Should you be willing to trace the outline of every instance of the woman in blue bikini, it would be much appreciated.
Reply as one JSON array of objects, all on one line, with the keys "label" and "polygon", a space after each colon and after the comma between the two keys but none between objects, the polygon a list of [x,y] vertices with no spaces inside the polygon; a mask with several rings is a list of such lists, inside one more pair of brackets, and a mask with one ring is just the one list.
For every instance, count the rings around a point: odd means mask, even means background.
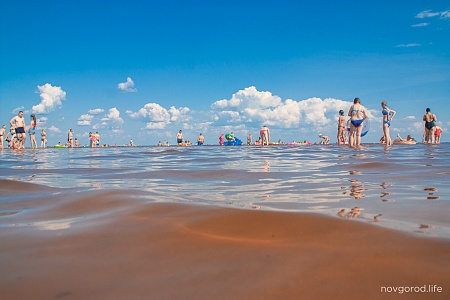
[{"label": "woman in blue bikini", "polygon": [[357,147],[360,145],[362,128],[362,123],[367,117],[367,112],[365,108],[360,103],[360,99],[355,97],[354,103],[350,108],[348,115],[350,118],[350,124],[349,147]]},{"label": "woman in blue bikini", "polygon": [[386,146],[388,146],[392,145],[392,141],[390,137],[390,127],[391,123],[390,122],[393,118],[396,113],[396,111],[389,109],[386,101],[381,102],[383,120],[382,127],[384,135],[384,140],[386,144]]}]

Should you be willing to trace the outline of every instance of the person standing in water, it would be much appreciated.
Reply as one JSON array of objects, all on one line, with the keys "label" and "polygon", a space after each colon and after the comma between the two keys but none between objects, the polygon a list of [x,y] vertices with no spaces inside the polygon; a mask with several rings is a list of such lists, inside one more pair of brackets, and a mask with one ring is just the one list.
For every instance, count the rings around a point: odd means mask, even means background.
[{"label": "person standing in water", "polygon": [[345,136],[345,131],[346,127],[345,126],[345,121],[344,112],[345,111],[341,110],[339,112],[338,126],[337,139],[338,145],[341,144],[345,144],[346,139]]},{"label": "person standing in water", "polygon": [[182,144],[183,142],[183,137],[182,130],[179,130],[179,131],[176,136],[177,144]]},{"label": "person standing in water", "polygon": [[24,115],[23,111],[19,111],[18,115],[14,117],[10,120],[10,124],[11,126],[15,131],[15,133],[19,142],[18,146],[18,150],[19,149],[25,148],[26,132],[26,126],[25,121],[23,115]]},{"label": "person standing in water", "polygon": [[7,132],[6,134],[6,125],[3,125],[0,129],[0,149],[4,149],[4,140],[6,136]]},{"label": "person standing in water", "polygon": [[45,129],[42,129],[41,134],[41,148],[46,148],[46,146],[47,142]]},{"label": "person standing in water", "polygon": [[365,107],[360,104],[360,99],[355,97],[354,103],[350,108],[348,114],[350,118],[350,126],[349,147],[356,147],[360,146],[362,129],[362,125],[363,121],[367,118],[367,112]]},{"label": "person standing in water", "polygon": [[426,113],[423,117],[423,121],[425,122],[425,139],[428,144],[431,142],[433,145],[435,142],[435,134],[436,126],[435,122],[437,122],[437,119],[435,115],[431,113],[431,112],[430,108],[426,108]]},{"label": "person standing in water", "polygon": [[35,138],[37,122],[36,116],[33,113],[30,117],[31,119],[29,131],[31,147],[33,149],[37,149],[37,143]]},{"label": "person standing in water", "polygon": [[390,135],[390,128],[391,122],[396,113],[396,111],[389,109],[386,101],[382,101],[384,102],[381,102],[382,112],[383,121],[382,122],[382,127],[384,135],[384,139],[386,146],[388,146],[392,145],[392,141]]},{"label": "person standing in water", "polygon": [[269,128],[265,125],[261,128],[260,133],[261,141],[262,145],[269,145],[270,139],[270,132]]},{"label": "person standing in water", "polygon": [[204,144],[204,135],[203,137],[202,133],[200,133],[198,138],[197,141],[197,145],[200,146]]}]

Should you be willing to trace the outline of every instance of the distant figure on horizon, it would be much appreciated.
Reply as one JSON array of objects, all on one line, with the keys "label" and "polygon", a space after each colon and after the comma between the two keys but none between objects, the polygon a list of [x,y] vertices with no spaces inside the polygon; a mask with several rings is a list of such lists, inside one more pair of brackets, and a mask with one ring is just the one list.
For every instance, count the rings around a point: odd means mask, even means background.
[{"label": "distant figure on horizon", "polygon": [[426,113],[423,117],[423,121],[425,122],[425,141],[428,143],[435,144],[435,136],[436,126],[435,122],[437,122],[437,119],[435,115],[431,113],[431,112],[430,108],[426,108]]},{"label": "distant figure on horizon", "polygon": [[219,138],[219,145],[223,146],[224,145],[225,137],[224,136],[226,135],[222,134],[221,134]]},{"label": "distant figure on horizon", "polygon": [[346,140],[345,133],[346,126],[345,128],[345,121],[344,112],[345,111],[341,110],[339,112],[338,124],[337,139],[337,143],[340,144],[345,144]]},{"label": "distant figure on horizon", "polygon": [[41,132],[41,148],[46,148],[47,142],[45,129],[42,129]]},{"label": "distant figure on horizon", "polygon": [[70,129],[68,133],[67,146],[71,148],[75,147],[74,146],[73,131],[73,129]]},{"label": "distant figure on horizon", "polygon": [[0,129],[0,149],[4,149],[4,141],[6,134],[6,125],[3,125]]},{"label": "distant figure on horizon", "polygon": [[382,125],[382,127],[384,135],[384,139],[386,146],[388,146],[392,145],[392,140],[390,136],[390,129],[391,121],[395,115],[396,111],[389,109],[386,101],[381,102],[383,120]]},{"label": "distant figure on horizon", "polygon": [[436,126],[435,135],[435,142],[436,144],[440,144],[440,140],[442,131],[442,128],[440,126]]},{"label": "distant figure on horizon", "polygon": [[10,124],[11,126],[15,131],[16,136],[18,140],[18,149],[23,149],[25,148],[26,134],[26,126],[25,121],[23,115],[24,115],[23,111],[19,111],[18,115],[14,117],[10,120]]},{"label": "distant figure on horizon", "polygon": [[182,144],[183,142],[183,137],[182,130],[179,130],[179,131],[176,136],[177,144]]},{"label": "distant figure on horizon", "polygon": [[200,146],[204,144],[204,135],[203,137],[202,133],[200,133],[198,138],[197,141],[197,145]]},{"label": "distant figure on horizon", "polygon": [[37,143],[35,138],[37,122],[36,116],[33,113],[30,117],[31,121],[30,122],[30,126],[29,131],[31,148],[33,149],[37,149]]},{"label": "distant figure on horizon", "polygon": [[270,132],[269,128],[265,125],[263,125],[263,126],[260,130],[260,134],[262,145],[269,145],[270,141]]},{"label": "distant figure on horizon", "polygon": [[247,138],[247,144],[250,145],[252,144],[252,134],[249,134]]},{"label": "distant figure on horizon", "polygon": [[360,105],[360,99],[355,97],[354,103],[350,108],[348,114],[350,118],[350,124],[349,147],[356,147],[360,146],[362,129],[362,125],[363,121],[367,118],[367,112],[364,106]]}]

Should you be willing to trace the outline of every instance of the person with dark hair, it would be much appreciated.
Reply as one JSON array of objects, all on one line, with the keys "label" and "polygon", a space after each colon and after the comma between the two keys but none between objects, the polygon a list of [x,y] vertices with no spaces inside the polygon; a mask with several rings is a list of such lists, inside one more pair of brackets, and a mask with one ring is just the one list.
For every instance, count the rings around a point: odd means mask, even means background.
[{"label": "person with dark hair", "polygon": [[382,127],[384,135],[384,140],[387,146],[393,145],[392,144],[392,140],[390,136],[390,129],[391,121],[395,115],[396,111],[389,109],[386,101],[381,102],[383,120]]},{"label": "person with dark hair", "polygon": [[31,119],[29,131],[31,147],[33,149],[37,149],[37,143],[35,138],[37,122],[36,116],[33,113],[30,117]]},{"label": "person with dark hair", "polygon": [[425,139],[428,144],[430,143],[434,144],[435,142],[435,134],[436,126],[435,122],[437,122],[437,119],[435,115],[431,113],[431,112],[430,108],[426,108],[426,113],[423,117],[423,121],[425,122]]},{"label": "person with dark hair", "polygon": [[11,126],[15,131],[15,133],[19,142],[18,145],[18,149],[20,149],[25,148],[26,132],[26,126],[25,121],[23,117],[24,114],[23,111],[19,111],[18,115],[14,117],[10,120],[10,124]]},{"label": "person with dark hair", "polygon": [[346,127],[345,126],[345,121],[344,112],[345,111],[341,110],[339,112],[338,126],[337,139],[337,143],[340,144],[345,144],[346,140],[345,131]]},{"label": "person with dark hair", "polygon": [[360,105],[360,99],[355,97],[354,103],[350,108],[348,115],[350,118],[350,124],[349,147],[357,147],[360,145],[362,129],[362,125],[363,121],[367,118],[367,112],[364,106]]}]

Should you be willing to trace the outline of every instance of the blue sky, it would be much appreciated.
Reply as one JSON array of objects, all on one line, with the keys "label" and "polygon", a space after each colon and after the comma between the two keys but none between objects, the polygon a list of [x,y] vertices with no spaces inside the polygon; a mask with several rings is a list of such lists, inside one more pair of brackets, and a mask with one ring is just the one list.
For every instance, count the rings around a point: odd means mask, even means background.
[{"label": "blue sky", "polygon": [[448,141],[447,133],[450,126],[450,5],[449,1],[416,0],[394,1],[246,1],[10,1],[0,0],[0,124],[7,124],[19,109],[24,111],[28,122],[32,112],[38,115],[38,129],[46,127],[50,144],[64,142],[70,127],[83,144],[88,144],[87,134],[91,131],[99,131],[103,143],[123,145],[133,139],[137,145],[152,145],[165,140],[175,144],[175,136],[179,129],[183,130],[185,138],[194,141],[202,131],[208,144],[216,144],[220,134],[232,131],[243,140],[249,132],[256,136],[264,123],[270,127],[273,140],[294,141],[318,141],[318,133],[328,134],[335,143],[337,112],[341,109],[347,111],[353,98],[358,97],[371,114],[371,129],[363,142],[377,142],[382,134],[380,102],[384,100],[398,113],[391,127],[394,136],[411,134],[420,140],[423,126],[421,118],[428,106],[435,113],[444,132],[442,141]]}]

